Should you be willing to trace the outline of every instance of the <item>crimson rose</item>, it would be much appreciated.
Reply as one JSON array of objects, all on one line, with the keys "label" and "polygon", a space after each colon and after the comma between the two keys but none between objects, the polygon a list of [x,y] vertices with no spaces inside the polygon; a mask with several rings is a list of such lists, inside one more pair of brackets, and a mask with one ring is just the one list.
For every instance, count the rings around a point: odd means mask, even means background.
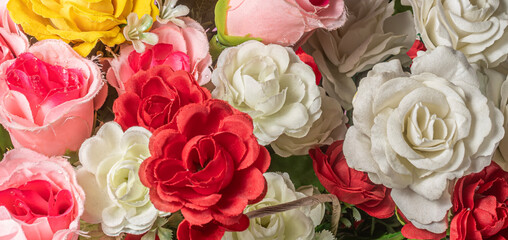
[{"label": "crimson rose", "polygon": [[455,240],[469,239],[468,240],[494,239],[498,240],[507,239],[508,235],[508,173],[502,170],[496,163],[492,162],[492,164],[478,173],[465,176],[457,181],[453,195],[453,211],[455,215],[451,222],[450,231],[450,239]]},{"label": "crimson rose", "polygon": [[210,94],[208,90],[199,86],[190,73],[183,71],[174,71],[168,66],[163,65],[153,67],[146,71],[141,70],[130,78],[126,83],[125,88],[126,92],[118,97],[113,106],[113,111],[115,114],[115,121],[119,123],[124,130],[133,126],[140,126],[144,127],[152,132],[158,128],[170,122],[175,114],[181,107],[190,103],[200,103],[210,98]]},{"label": "crimson rose", "polygon": [[315,173],[322,184],[329,192],[337,196],[340,201],[355,205],[370,215],[377,218],[386,218],[391,217],[394,213],[394,209],[395,205],[390,196],[391,189],[388,189],[382,185],[377,185],[371,182],[366,173],[353,169],[348,166],[342,150],[343,141],[337,141],[328,147],[325,154],[318,148],[309,150],[309,154],[313,160],[313,165]]},{"label": "crimson rose", "polygon": [[235,231],[245,230],[249,224],[248,218],[242,213],[245,207],[262,199],[266,188],[266,182],[262,174],[266,171],[270,163],[270,157],[268,151],[258,144],[253,132],[252,119],[247,115],[233,108],[226,102],[219,100],[212,99],[200,104],[189,104],[181,108],[176,114],[171,123],[155,131],[150,140],[149,145],[151,156],[142,163],[139,171],[140,179],[144,185],[150,188],[150,198],[155,207],[162,211],[169,212],[181,211],[186,220],[179,227],[178,232],[179,240],[184,234],[189,239],[198,239],[194,235],[197,228],[205,228],[210,236],[222,236],[225,229]]}]

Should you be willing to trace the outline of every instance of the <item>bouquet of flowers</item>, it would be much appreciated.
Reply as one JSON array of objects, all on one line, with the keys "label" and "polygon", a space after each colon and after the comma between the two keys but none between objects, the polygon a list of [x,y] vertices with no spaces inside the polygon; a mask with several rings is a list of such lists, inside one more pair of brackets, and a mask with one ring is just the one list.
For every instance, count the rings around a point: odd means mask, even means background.
[{"label": "bouquet of flowers", "polygon": [[0,0],[0,215],[0,240],[77,240],[134,240],[217,240],[450,239],[508,239],[508,120],[508,0],[179,0]]}]

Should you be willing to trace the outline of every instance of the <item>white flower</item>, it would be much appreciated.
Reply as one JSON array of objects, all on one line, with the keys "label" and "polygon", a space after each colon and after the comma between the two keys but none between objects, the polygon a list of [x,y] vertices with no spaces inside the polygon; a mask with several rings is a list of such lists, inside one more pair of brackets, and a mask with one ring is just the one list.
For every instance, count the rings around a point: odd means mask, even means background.
[{"label": "white flower", "polygon": [[334,31],[317,30],[307,43],[315,50],[312,54],[323,76],[323,86],[329,95],[338,100],[345,109],[351,109],[351,102],[356,91],[356,87],[352,77],[356,74],[370,69],[373,65],[386,59],[393,55],[405,62],[410,62],[409,57],[405,54],[414,42],[416,35],[411,13],[407,11],[394,15],[394,2],[374,0],[346,0],[345,3],[348,10],[348,18],[344,26]]},{"label": "white flower", "polygon": [[441,45],[451,47],[464,53],[469,62],[478,64],[485,67],[491,68],[495,67],[508,58],[508,0],[485,0],[479,1],[457,0],[411,0],[416,24],[417,31],[421,33],[422,39],[427,49],[433,49]]},{"label": "white flower", "polygon": [[183,5],[176,5],[178,1],[179,0],[160,0],[159,6],[160,12],[159,16],[157,16],[157,21],[163,24],[167,24],[168,22],[172,22],[176,25],[183,28],[185,26],[185,22],[181,19],[179,19],[179,17],[183,17],[189,14],[190,10],[187,6]]},{"label": "white flower", "polygon": [[[222,239],[225,240],[259,240],[263,239],[278,240],[306,240],[313,239],[314,235],[314,228],[321,222],[324,215],[324,205],[320,204],[313,207],[303,207],[259,218],[251,219],[249,228],[242,232],[226,232]],[[267,193],[263,200],[255,204],[247,206],[244,212],[253,211],[260,208],[271,206],[296,200],[309,196],[301,192],[296,191],[287,173],[275,173],[269,172],[264,174],[267,182]]]},{"label": "white flower", "polygon": [[494,151],[504,134],[502,113],[482,93],[479,89],[480,84],[475,71],[469,64],[463,54],[450,48],[441,46],[432,51],[423,52],[415,59],[411,69],[412,74],[403,72],[398,60],[377,64],[360,83],[357,95],[353,101],[354,110],[353,114],[354,126],[348,129],[344,144],[344,152],[349,166],[361,171],[368,172],[370,179],[375,183],[382,184],[392,189],[391,196],[404,215],[418,228],[423,228],[435,233],[442,233],[448,228],[445,220],[447,211],[452,206],[449,190],[449,181],[480,170],[490,164]]},{"label": "white flower", "polygon": [[325,230],[315,234],[314,240],[336,240],[332,232]]},{"label": "white flower", "polygon": [[137,13],[130,13],[127,17],[127,24],[123,30],[123,35],[127,41],[131,41],[136,52],[140,53],[144,52],[146,48],[144,42],[150,45],[154,45],[158,43],[158,35],[154,33],[145,32],[149,30],[153,23],[152,17],[147,14],[143,15],[139,20]]},{"label": "white flower", "polygon": [[322,100],[321,108],[322,112],[321,117],[316,121],[315,121],[307,135],[301,138],[292,137],[285,135],[281,135],[278,139],[271,143],[273,150],[279,155],[285,157],[293,155],[304,155],[308,154],[308,150],[317,146],[328,145],[338,140],[343,140],[347,129],[345,124],[348,122],[348,117],[344,114],[341,106],[335,99],[328,97],[322,88],[320,88]]},{"label": "white flower", "polygon": [[119,125],[114,122],[109,122],[102,126],[96,135],[86,140],[82,145],[79,151],[79,158],[82,166],[77,172],[78,181],[85,191],[86,195],[84,220],[90,223],[102,223],[102,229],[108,236],[116,236],[123,232],[134,234],[141,234],[149,230],[160,213],[152,204],[149,197],[149,189],[141,184],[138,174],[139,166],[143,160],[150,156],[148,145],[151,134],[148,130],[140,127],[131,127],[124,133]]},{"label": "white flower", "polygon": [[228,101],[235,108],[250,115],[254,124],[254,133],[261,145],[266,145],[274,141],[282,134],[297,138],[305,136],[314,122],[321,116],[321,101],[320,92],[315,82],[315,76],[311,67],[301,61],[292,49],[273,44],[266,45],[257,41],[248,41],[240,45],[225,49],[219,57],[217,67],[212,75],[212,82],[216,87],[212,93],[213,97]]}]

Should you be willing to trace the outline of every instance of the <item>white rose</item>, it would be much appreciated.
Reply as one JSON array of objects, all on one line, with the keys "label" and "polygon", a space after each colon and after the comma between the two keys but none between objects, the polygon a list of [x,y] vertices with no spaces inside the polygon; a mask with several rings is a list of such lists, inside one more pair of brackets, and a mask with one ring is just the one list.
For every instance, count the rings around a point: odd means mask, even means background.
[{"label": "white rose", "polygon": [[281,135],[278,139],[271,143],[271,145],[276,154],[284,157],[288,157],[292,155],[304,155],[308,154],[308,150],[317,146],[328,145],[338,140],[343,140],[347,129],[346,124],[348,120],[347,116],[344,114],[341,106],[335,99],[328,97],[322,88],[320,88],[322,100],[321,108],[322,112],[321,117],[316,121],[315,121],[307,135],[301,138],[296,138],[285,135]]},{"label": "white rose", "polygon": [[307,134],[313,122],[317,120],[321,113],[321,99],[319,90],[315,82],[315,76],[311,68],[300,60],[293,50],[274,44],[266,45],[256,41],[247,41],[239,46],[228,48],[221,53],[218,60],[217,67],[212,75],[212,82],[216,87],[212,93],[213,97],[228,101],[235,108],[250,115],[253,119],[254,133],[260,144],[267,145],[283,134],[293,137],[303,137]]},{"label": "white rose", "polygon": [[109,122],[102,126],[96,135],[86,140],[82,145],[79,151],[79,158],[82,166],[77,172],[78,183],[83,187],[86,195],[84,220],[90,223],[102,223],[102,229],[108,236],[116,236],[123,232],[134,234],[141,234],[149,230],[159,215],[159,211],[150,203],[149,189],[141,184],[138,174],[139,166],[143,160],[150,156],[148,145],[151,134],[148,130],[140,127],[131,127],[124,133],[119,125],[115,122]]},{"label": "white rose", "polygon": [[[225,240],[259,240],[263,239],[278,240],[306,240],[313,239],[314,235],[314,228],[321,223],[324,213],[324,205],[320,204],[313,207],[303,207],[259,218],[251,219],[250,224],[248,229],[242,232],[226,232],[222,239]],[[275,173],[269,172],[264,174],[267,184],[267,193],[263,200],[255,204],[247,206],[244,212],[253,211],[262,208],[288,202],[307,197],[304,193],[296,191],[287,173]]]},{"label": "white rose", "polygon": [[495,67],[507,59],[508,53],[508,0],[484,0],[480,1],[452,0],[411,0],[416,24],[416,30],[421,33],[422,39],[427,49],[433,49],[439,46],[448,46],[460,51],[465,54],[469,62],[478,64],[485,67],[491,68]]},{"label": "white rose", "polygon": [[415,41],[416,35],[411,13],[407,11],[394,15],[394,2],[374,0],[346,0],[345,3],[348,10],[348,18],[344,26],[334,31],[319,30],[307,41],[314,50],[312,54],[323,76],[323,86],[329,95],[338,100],[344,108],[351,109],[351,102],[356,91],[356,87],[352,77],[356,74],[370,69],[373,65],[386,59],[393,55],[410,63],[409,57],[405,54]]},{"label": "white rose", "polygon": [[417,227],[436,233],[444,232],[448,227],[445,220],[447,211],[451,206],[451,197],[448,189],[449,181],[480,170],[490,164],[494,151],[504,134],[502,113],[479,91],[479,81],[475,71],[469,64],[463,54],[447,47],[441,46],[432,51],[423,52],[415,59],[411,69],[412,74],[404,73],[398,60],[377,64],[360,83],[357,95],[353,101],[354,110],[353,114],[354,126],[348,129],[344,144],[344,152],[349,166],[368,173],[373,182],[392,188],[391,196],[404,215]]}]

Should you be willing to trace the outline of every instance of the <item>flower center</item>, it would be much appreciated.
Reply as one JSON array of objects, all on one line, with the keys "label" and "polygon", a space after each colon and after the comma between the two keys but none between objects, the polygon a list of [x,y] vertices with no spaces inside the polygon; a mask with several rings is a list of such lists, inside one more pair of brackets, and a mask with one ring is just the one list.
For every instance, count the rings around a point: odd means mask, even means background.
[{"label": "flower center", "polygon": [[126,204],[132,207],[140,207],[145,205],[148,201],[148,188],[142,185],[139,179],[138,170],[139,172],[140,161],[134,159],[132,160],[128,160],[118,161],[111,169],[108,174],[108,182],[109,188],[108,190],[113,201],[120,203]]},{"label": "flower center", "polygon": [[322,7],[323,6],[328,5],[330,0],[310,0],[310,3],[314,5],[314,6],[318,6]]},{"label": "flower center", "polygon": [[66,213],[72,210],[74,203],[71,193],[67,190],[59,190],[53,187],[49,182],[42,180],[34,180],[16,188],[11,188],[0,191],[0,206],[6,207],[13,217],[19,220],[29,224],[33,223],[37,219],[43,217],[49,217],[50,225],[52,225],[52,221],[64,221]]}]

